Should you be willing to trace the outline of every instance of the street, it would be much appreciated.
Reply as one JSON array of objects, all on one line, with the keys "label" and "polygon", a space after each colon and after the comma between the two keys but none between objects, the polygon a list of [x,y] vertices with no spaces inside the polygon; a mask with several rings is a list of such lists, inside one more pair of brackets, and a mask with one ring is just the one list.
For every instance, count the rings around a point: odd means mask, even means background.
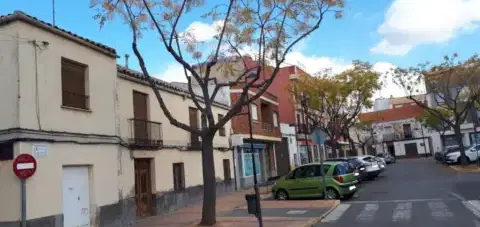
[{"label": "street", "polygon": [[398,160],[396,164],[388,165],[387,170],[376,179],[362,184],[356,196],[350,200],[343,202],[320,222],[315,226],[343,227],[348,226],[374,226],[383,227],[388,226],[392,227],[401,226],[445,226],[480,227],[480,213],[474,207],[479,205],[480,195],[478,191],[480,184],[480,174],[470,173],[457,173],[447,166],[435,163],[432,159],[418,158],[420,159]]}]

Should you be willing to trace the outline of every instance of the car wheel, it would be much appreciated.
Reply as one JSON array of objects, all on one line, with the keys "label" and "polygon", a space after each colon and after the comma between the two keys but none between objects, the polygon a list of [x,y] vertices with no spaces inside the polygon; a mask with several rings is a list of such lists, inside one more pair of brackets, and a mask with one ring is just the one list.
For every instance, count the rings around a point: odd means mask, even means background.
[{"label": "car wheel", "polygon": [[283,189],[279,189],[276,194],[276,199],[279,200],[288,200],[289,197],[287,192]]},{"label": "car wheel", "polygon": [[325,193],[324,194],[324,198],[327,199],[331,200],[336,199],[340,198],[339,197],[339,195],[337,191],[333,188],[327,188]]},{"label": "car wheel", "polygon": [[[457,161],[459,165],[460,164],[465,163],[470,163],[470,161],[468,157],[466,156],[464,157],[460,156]],[[464,158],[463,160],[461,159]]]}]

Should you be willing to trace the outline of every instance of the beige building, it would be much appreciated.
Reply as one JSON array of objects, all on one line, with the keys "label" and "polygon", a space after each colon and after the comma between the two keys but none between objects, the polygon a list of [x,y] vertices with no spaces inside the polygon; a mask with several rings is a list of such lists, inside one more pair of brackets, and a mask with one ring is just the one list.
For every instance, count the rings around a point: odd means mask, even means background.
[{"label": "beige building", "polygon": [[[21,218],[21,203],[20,182],[12,170],[13,159],[21,153],[33,154],[37,161],[37,172],[26,182],[27,218],[29,226],[124,226],[146,216],[164,213],[200,200],[202,193],[201,140],[187,132],[170,125],[163,113],[152,90],[146,85],[143,77],[140,73],[116,65],[117,54],[113,49],[58,28],[20,12],[0,17],[0,32],[4,41],[0,42],[1,99],[0,114],[0,226],[17,226]],[[217,193],[233,190],[233,162],[228,140],[231,126],[229,122],[214,140],[215,169],[218,181]],[[165,82],[157,80],[158,87],[171,112],[178,120],[191,125],[199,124],[198,114],[188,93]],[[228,111],[228,105],[216,102],[214,112],[219,118]]]}]

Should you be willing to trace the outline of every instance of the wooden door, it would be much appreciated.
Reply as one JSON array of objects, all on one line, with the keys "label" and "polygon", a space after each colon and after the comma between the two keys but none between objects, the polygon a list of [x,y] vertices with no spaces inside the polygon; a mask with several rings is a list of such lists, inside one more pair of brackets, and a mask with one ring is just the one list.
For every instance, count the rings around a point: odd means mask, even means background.
[{"label": "wooden door", "polygon": [[133,97],[134,119],[134,135],[136,142],[140,142],[148,140],[149,136],[148,129],[148,114],[147,109],[148,109],[147,105],[148,95],[146,94],[135,91],[133,91]]},{"label": "wooden door", "polygon": [[137,210],[136,214],[138,218],[142,218],[147,217],[152,215],[152,198],[151,178],[150,165],[150,159],[135,159],[134,167],[135,171],[135,190]]},{"label": "wooden door", "polygon": [[281,143],[275,143],[276,160],[277,166],[277,176],[281,176],[285,175],[290,172],[291,167],[290,166],[289,147],[288,142],[288,138],[284,137],[283,137]]},{"label": "wooden door", "polygon": [[[190,126],[194,127],[199,128],[198,115],[198,110],[190,107],[189,110],[189,116]],[[191,134],[191,145],[195,145],[200,143],[199,142],[198,136],[197,136],[192,133]]]}]

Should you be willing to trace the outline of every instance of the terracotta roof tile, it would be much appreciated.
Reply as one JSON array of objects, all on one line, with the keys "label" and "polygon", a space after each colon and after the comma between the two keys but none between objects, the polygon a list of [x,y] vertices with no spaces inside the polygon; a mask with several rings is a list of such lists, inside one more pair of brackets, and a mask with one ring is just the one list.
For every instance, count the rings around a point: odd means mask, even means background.
[{"label": "terracotta roof tile", "polygon": [[[190,92],[186,89],[184,89],[178,86],[172,85],[172,84],[162,80],[161,79],[153,78],[155,82],[155,83],[158,87],[160,89],[176,93],[176,94],[190,96]],[[134,78],[138,80],[147,82],[145,77],[143,73],[136,71],[120,65],[117,65],[117,72],[122,74],[131,78]],[[229,108],[229,106],[225,104],[220,102],[214,101],[213,104],[223,108]],[[197,96],[200,100],[201,101],[203,97],[197,95]]]},{"label": "terracotta roof tile", "polygon": [[0,16],[0,26],[8,24],[15,21],[21,21],[42,29],[46,30],[55,34],[62,36],[80,44],[85,45],[102,52],[113,57],[117,57],[116,50],[113,48],[91,40],[80,36],[74,33],[58,27],[34,17],[27,14],[21,11],[14,11],[14,13],[6,15]]},{"label": "terracotta roof tile", "polygon": [[424,111],[424,109],[416,105],[409,105],[404,107],[371,112],[359,114],[361,115],[359,117],[361,122],[370,121],[376,123],[394,121],[405,119],[414,118],[418,117],[422,115]]}]

